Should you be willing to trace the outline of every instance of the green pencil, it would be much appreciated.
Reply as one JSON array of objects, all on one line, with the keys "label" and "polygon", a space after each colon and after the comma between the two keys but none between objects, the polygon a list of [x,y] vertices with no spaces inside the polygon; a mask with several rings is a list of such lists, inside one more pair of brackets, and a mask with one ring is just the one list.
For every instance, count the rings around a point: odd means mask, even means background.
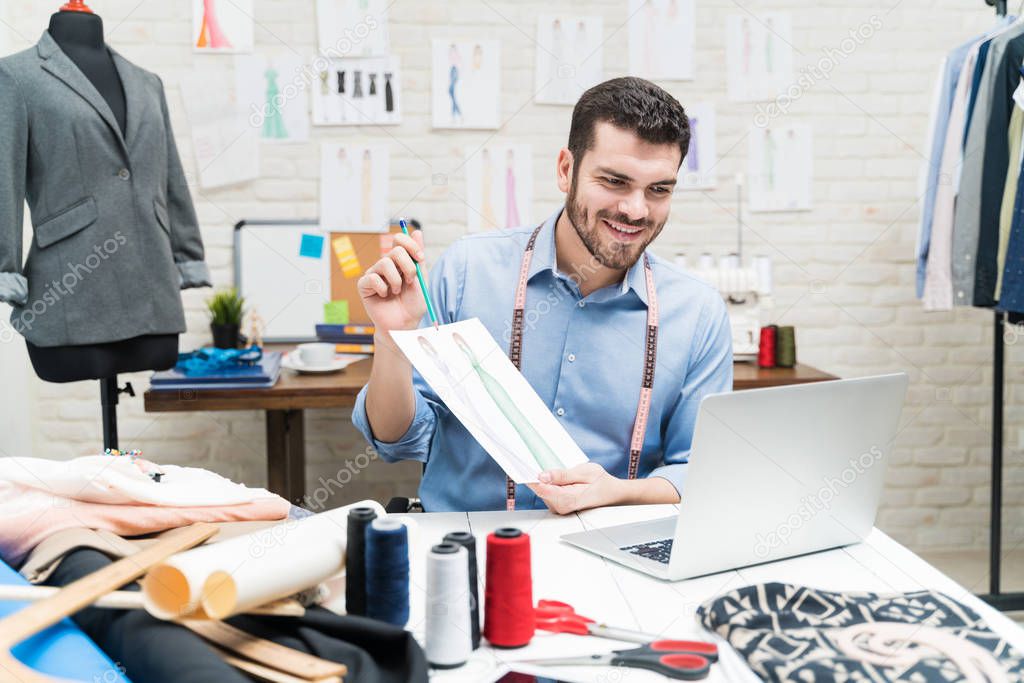
[{"label": "green pencil", "polygon": [[[415,261],[415,267],[417,276],[420,287],[426,303],[429,316],[436,330],[439,324],[435,314],[427,288],[425,284],[419,262]],[[405,219],[399,219],[399,223],[404,234],[410,237],[410,234]]]}]

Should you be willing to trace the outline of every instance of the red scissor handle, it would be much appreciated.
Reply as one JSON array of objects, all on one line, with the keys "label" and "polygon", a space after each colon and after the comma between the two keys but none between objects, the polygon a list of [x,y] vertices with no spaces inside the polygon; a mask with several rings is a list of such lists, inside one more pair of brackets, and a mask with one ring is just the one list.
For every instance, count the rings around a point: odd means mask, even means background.
[{"label": "red scissor handle", "polygon": [[553,600],[539,600],[535,612],[537,619],[552,619],[562,617],[568,617],[577,619],[587,623],[593,623],[594,620],[577,614],[572,606],[564,602]]},{"label": "red scissor handle", "polygon": [[658,640],[647,644],[645,648],[651,651],[658,652],[673,652],[699,655],[714,663],[718,658],[718,649],[716,644],[710,642],[698,641],[674,640]]},{"label": "red scissor handle", "polygon": [[536,621],[536,628],[540,630],[559,633],[566,633],[578,635],[589,635],[589,629],[586,622],[576,617],[558,617],[554,618],[538,618]]}]

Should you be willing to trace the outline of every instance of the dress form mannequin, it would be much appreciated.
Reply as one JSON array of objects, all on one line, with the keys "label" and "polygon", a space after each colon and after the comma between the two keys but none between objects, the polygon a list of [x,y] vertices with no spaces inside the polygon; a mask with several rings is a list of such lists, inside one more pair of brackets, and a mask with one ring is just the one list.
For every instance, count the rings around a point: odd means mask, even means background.
[{"label": "dress form mannequin", "polygon": [[[134,395],[129,384],[124,390],[117,387],[117,373],[168,369],[176,363],[178,349],[178,334],[160,334],[141,336],[109,343],[42,347],[26,342],[30,358],[37,375],[43,380],[53,382],[68,382],[89,379],[101,379],[105,447],[117,448],[115,409],[118,393],[125,390]],[[78,2],[72,2],[51,16],[48,32],[62,50],[90,81],[108,104],[122,132],[126,129],[126,100],[118,72],[104,41],[102,19]]]}]

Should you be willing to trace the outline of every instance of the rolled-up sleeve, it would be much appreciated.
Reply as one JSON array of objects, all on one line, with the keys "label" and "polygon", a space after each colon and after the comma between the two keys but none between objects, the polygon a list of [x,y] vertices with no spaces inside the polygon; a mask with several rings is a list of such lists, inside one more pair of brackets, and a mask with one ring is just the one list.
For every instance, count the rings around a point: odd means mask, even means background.
[{"label": "rolled-up sleeve", "polygon": [[27,108],[15,79],[4,67],[0,65],[0,301],[23,307],[28,299],[28,283],[22,272],[23,221],[28,159],[29,131]]},{"label": "rolled-up sleeve", "polygon": [[365,405],[367,388],[365,385],[357,396],[352,415],[353,424],[373,447],[384,461],[391,462],[402,460],[414,460],[426,463],[437,422],[437,410],[441,407],[438,403],[425,397],[418,387],[415,393],[416,410],[413,420],[405,434],[399,440],[392,442],[383,442],[374,437],[367,415]]},{"label": "rolled-up sleeve", "polygon": [[[413,382],[416,407],[414,417],[405,434],[395,442],[381,442],[374,437],[366,409],[367,386],[363,387],[357,396],[352,413],[352,422],[385,461],[392,462],[403,460],[427,461],[439,419],[447,408],[418,372],[413,369]],[[465,273],[466,254],[464,244],[458,240],[442,256],[428,275],[431,300],[442,324],[451,323],[458,319]],[[421,327],[433,326],[428,316],[424,316]]]},{"label": "rolled-up sleeve", "polygon": [[726,306],[716,293],[707,307],[703,329],[694,359],[690,364],[684,384],[670,412],[665,435],[664,464],[651,471],[648,477],[661,477],[672,483],[681,497],[684,490],[693,433],[700,402],[705,396],[732,391],[733,380],[732,336]]}]

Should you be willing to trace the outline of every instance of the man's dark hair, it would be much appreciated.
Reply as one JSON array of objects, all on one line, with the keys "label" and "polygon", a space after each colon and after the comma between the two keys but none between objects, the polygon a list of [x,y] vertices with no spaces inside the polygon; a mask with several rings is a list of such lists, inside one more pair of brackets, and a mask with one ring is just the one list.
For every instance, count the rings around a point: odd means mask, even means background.
[{"label": "man's dark hair", "polygon": [[672,95],[652,82],[636,77],[620,77],[603,82],[585,91],[574,107],[569,136],[568,147],[573,157],[573,176],[576,177],[584,153],[593,146],[597,122],[607,122],[619,128],[633,132],[647,142],[655,144],[677,144],[681,152],[680,165],[688,150],[690,138],[689,122],[683,107]]}]

